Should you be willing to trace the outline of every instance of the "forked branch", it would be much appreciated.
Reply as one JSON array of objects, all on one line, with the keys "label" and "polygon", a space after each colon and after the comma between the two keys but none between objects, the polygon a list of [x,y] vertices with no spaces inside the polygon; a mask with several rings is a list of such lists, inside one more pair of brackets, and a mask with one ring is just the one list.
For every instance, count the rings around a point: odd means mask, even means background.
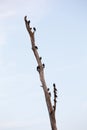
[{"label": "forked branch", "polygon": [[41,85],[43,89],[45,97],[48,110],[50,121],[52,130],[57,130],[56,123],[55,112],[56,108],[56,104],[57,100],[56,102],[57,95],[56,88],[54,84],[53,83],[54,89],[54,106],[52,105],[51,100],[51,92],[49,92],[49,88],[47,87],[44,75],[44,71],[45,65],[46,64],[42,63],[42,57],[40,57],[38,52],[38,48],[35,43],[35,36],[34,35],[36,31],[36,29],[34,26],[33,29],[30,27],[30,20],[27,20],[27,16],[24,17],[24,18],[27,31],[28,31],[30,37],[32,49],[38,65],[37,66],[37,70],[39,74],[40,80],[42,85]]}]

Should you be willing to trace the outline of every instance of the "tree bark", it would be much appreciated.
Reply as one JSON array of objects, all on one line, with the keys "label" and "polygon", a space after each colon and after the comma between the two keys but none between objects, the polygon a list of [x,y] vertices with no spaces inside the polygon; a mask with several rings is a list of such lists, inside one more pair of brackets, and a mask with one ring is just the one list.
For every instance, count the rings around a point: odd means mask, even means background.
[{"label": "tree bark", "polygon": [[38,48],[35,43],[35,37],[34,36],[36,29],[34,26],[33,30],[32,32],[32,28],[30,26],[30,19],[28,22],[27,17],[27,16],[24,17],[26,28],[30,37],[31,42],[32,50],[36,59],[38,66],[37,65],[37,70],[39,74],[40,79],[44,93],[47,106],[50,120],[52,130],[57,130],[56,121],[55,114],[56,108],[56,104],[57,100],[56,102],[57,94],[56,90],[57,91],[55,84],[53,84],[54,88],[54,106],[52,105],[51,100],[51,95],[49,94],[51,94],[48,89],[45,79],[44,75],[44,71],[45,65],[42,63],[41,58],[39,55],[38,50]]}]

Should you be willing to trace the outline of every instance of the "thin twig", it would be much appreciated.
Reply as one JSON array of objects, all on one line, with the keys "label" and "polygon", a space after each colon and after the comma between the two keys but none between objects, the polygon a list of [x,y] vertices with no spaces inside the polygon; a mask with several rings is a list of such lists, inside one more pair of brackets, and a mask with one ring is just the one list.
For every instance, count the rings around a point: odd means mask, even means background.
[{"label": "thin twig", "polygon": [[45,64],[41,62],[43,61],[41,60],[42,58],[43,57],[39,56],[37,44],[36,46],[35,41],[35,36],[34,35],[36,31],[36,29],[34,26],[32,31],[32,28],[30,26],[30,19],[28,22],[27,17],[26,15],[24,18],[27,31],[28,31],[30,37],[32,49],[36,59],[38,65],[37,66],[37,70],[39,74],[40,80],[42,84],[41,86],[42,86],[44,93],[46,101],[47,106],[50,119],[51,126],[52,130],[57,130],[56,123],[55,112],[53,108],[53,106],[51,102],[51,94],[48,90],[48,87],[47,87],[44,75]]}]

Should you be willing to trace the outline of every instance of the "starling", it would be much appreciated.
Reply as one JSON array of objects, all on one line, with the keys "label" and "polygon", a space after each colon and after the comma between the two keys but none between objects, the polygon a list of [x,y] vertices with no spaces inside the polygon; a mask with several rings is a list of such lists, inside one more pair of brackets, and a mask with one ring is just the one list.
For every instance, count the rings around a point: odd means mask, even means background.
[{"label": "starling", "polygon": [[37,45],[36,47],[35,45],[35,49],[38,49]]},{"label": "starling", "polygon": [[57,90],[54,86],[54,91],[58,91]]},{"label": "starling", "polygon": [[51,97],[51,92],[49,92],[49,96]]},{"label": "starling", "polygon": [[45,68],[45,64],[43,64],[43,68]]},{"label": "starling", "polygon": [[34,32],[37,30],[35,29],[37,28],[33,27]]},{"label": "starling", "polygon": [[28,24],[30,24],[30,20],[26,22],[28,22]]},{"label": "starling", "polygon": [[40,72],[40,66],[37,66],[37,71]]},{"label": "starling", "polygon": [[47,92],[48,91],[51,89],[47,88]]},{"label": "starling", "polygon": [[40,61],[42,58],[43,57],[39,57]]},{"label": "starling", "polygon": [[53,86],[56,87],[55,83],[53,83]]},{"label": "starling", "polygon": [[55,94],[56,99],[57,97],[57,95]]}]

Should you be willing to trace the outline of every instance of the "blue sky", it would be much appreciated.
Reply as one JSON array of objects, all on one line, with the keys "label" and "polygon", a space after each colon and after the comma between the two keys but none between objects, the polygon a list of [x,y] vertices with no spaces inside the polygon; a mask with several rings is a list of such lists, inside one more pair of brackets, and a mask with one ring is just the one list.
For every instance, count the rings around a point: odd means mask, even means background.
[{"label": "blue sky", "polygon": [[41,83],[40,83],[38,74],[36,70],[37,63],[36,62],[33,53],[31,49],[31,45],[29,37],[25,27],[24,18],[26,14],[31,21],[31,26],[34,26],[38,29],[35,35],[36,39],[36,43],[38,46],[40,55],[43,57],[43,61],[46,66],[45,71],[46,81],[52,92],[52,85],[55,81],[58,91],[58,98],[56,116],[57,120],[57,124],[58,130],[87,130],[87,1],[85,0],[49,0],[25,0],[12,0],[0,0],[0,130],[33,130],[37,129],[40,130],[51,129],[50,126],[49,119],[42,88],[40,87]]}]

